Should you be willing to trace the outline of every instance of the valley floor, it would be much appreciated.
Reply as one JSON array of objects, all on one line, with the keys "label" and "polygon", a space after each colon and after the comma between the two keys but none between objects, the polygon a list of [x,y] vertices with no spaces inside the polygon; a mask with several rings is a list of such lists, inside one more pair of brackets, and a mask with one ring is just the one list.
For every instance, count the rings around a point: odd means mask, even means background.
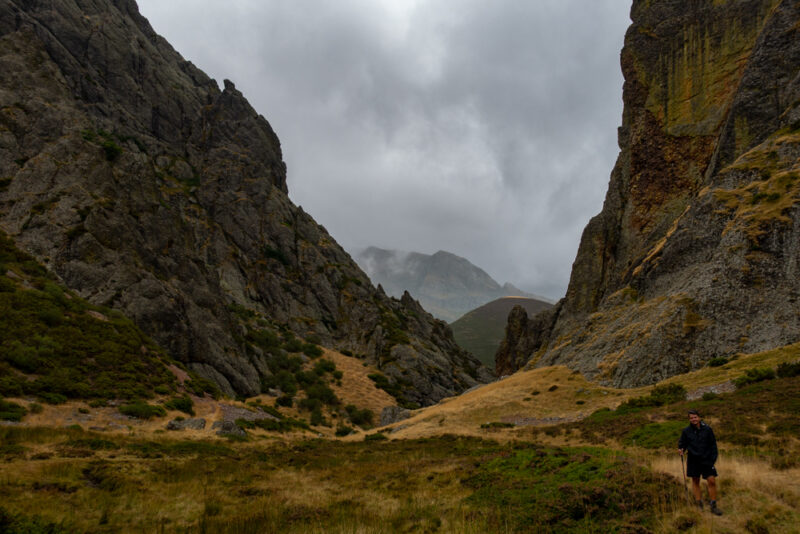
[{"label": "valley floor", "polygon": [[[315,429],[281,433],[249,428],[247,438],[220,438],[211,433],[165,432],[163,421],[92,432],[89,422],[58,420],[43,412],[19,424],[0,426],[0,532],[150,532],[427,533],[594,532],[793,533],[800,521],[800,375],[762,372],[797,360],[800,347],[792,346],[768,353],[745,355],[722,365],[671,379],[655,388],[615,390],[598,386],[563,368],[529,370],[411,414],[407,420],[337,439],[330,431],[322,438]],[[716,431],[722,453],[718,464],[722,518],[688,505],[675,443],[689,407],[699,408]],[[197,411],[212,410],[197,402]]]}]

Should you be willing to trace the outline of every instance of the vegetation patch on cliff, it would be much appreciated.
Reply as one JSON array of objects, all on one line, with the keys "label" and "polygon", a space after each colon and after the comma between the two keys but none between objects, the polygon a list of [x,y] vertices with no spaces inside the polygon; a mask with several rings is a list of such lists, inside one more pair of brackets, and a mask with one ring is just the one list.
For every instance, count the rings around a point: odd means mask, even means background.
[{"label": "vegetation patch on cliff", "polygon": [[142,399],[177,391],[177,382],[167,366],[172,361],[129,320],[114,310],[91,305],[63,287],[33,258],[17,249],[5,234],[0,233],[0,331],[4,332],[0,345],[0,396],[10,397],[33,396],[50,403],[64,402],[69,399]]}]

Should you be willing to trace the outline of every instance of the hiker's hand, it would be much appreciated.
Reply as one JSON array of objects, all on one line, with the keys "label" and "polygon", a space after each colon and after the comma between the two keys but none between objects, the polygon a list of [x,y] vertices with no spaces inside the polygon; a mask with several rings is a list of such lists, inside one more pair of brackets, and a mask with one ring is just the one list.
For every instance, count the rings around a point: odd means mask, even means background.
[{"label": "hiker's hand", "polygon": [[682,456],[683,456],[684,452],[684,450],[682,449],[678,449],[679,454]]}]

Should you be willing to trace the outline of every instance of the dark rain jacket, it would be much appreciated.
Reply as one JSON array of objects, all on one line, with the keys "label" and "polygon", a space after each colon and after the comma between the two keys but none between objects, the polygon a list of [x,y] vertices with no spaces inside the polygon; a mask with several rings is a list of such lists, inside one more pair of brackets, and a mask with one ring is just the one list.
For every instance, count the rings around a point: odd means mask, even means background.
[{"label": "dark rain jacket", "polygon": [[716,462],[718,455],[718,451],[715,437],[712,428],[705,423],[701,421],[699,427],[695,427],[691,424],[683,429],[677,448],[687,450],[692,459],[706,465],[712,465]]}]

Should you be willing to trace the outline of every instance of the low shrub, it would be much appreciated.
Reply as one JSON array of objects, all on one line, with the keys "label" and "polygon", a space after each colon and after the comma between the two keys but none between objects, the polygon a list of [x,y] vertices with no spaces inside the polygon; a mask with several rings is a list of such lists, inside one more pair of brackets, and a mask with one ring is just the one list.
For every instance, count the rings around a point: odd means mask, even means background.
[{"label": "low shrub", "polygon": [[12,402],[6,401],[0,399],[0,420],[19,422],[27,414],[27,410],[24,407]]},{"label": "low shrub", "polygon": [[37,395],[40,400],[46,403],[56,405],[65,403],[69,399],[64,395],[59,393],[47,392],[41,392]]},{"label": "low shrub", "polygon": [[310,424],[313,426],[329,426],[326,420],[319,407],[313,409],[310,418]]},{"label": "low shrub", "polygon": [[168,409],[173,410],[177,410],[188,414],[194,416],[195,412],[193,408],[193,403],[192,399],[187,396],[177,397],[168,400],[164,405]]},{"label": "low shrub", "polygon": [[322,356],[323,352],[320,347],[312,343],[304,343],[301,348],[302,352],[308,356],[313,359]]},{"label": "low shrub", "polygon": [[677,384],[669,384],[654,387],[649,395],[633,398],[620,405],[618,411],[633,408],[656,407],[681,401],[686,399],[687,392],[684,386]]},{"label": "low shrub", "polygon": [[354,405],[349,405],[345,407],[348,417],[352,423],[363,428],[372,426],[374,418],[374,413],[368,409],[359,409]]},{"label": "low shrub", "polygon": [[136,402],[131,404],[125,405],[119,407],[119,412],[127,416],[145,420],[151,419],[155,417],[160,417],[166,415],[166,411],[162,406],[152,405],[142,402]]},{"label": "low shrub", "polygon": [[218,386],[209,380],[195,375],[190,380],[186,380],[183,385],[186,390],[198,396],[202,397],[206,393],[216,400],[220,398],[222,394]]},{"label": "low shrub", "polygon": [[739,377],[734,380],[734,384],[737,388],[741,388],[747,385],[767,380],[775,379],[776,375],[775,371],[771,368],[754,368],[746,370],[745,375]]},{"label": "low shrub", "polygon": [[374,382],[377,387],[385,391],[396,399],[402,399],[402,391],[399,385],[395,382],[390,381],[389,378],[381,373],[372,373],[368,374],[368,378]]},{"label": "low shrub", "polygon": [[343,437],[351,434],[355,432],[352,428],[342,425],[338,426],[337,426],[335,433],[336,437]]},{"label": "low shrub", "polygon": [[779,378],[789,378],[793,377],[800,376],[800,361],[790,363],[786,362],[779,364],[776,370],[776,373]]},{"label": "low shrub", "polygon": [[270,419],[263,419],[252,421],[247,421],[243,419],[237,419],[236,424],[242,428],[247,429],[258,428],[269,431],[278,432],[285,432],[297,429],[309,430],[309,426],[306,422],[292,418],[284,418],[278,421]]},{"label": "low shrub", "polygon": [[317,400],[326,405],[335,406],[339,404],[339,399],[331,388],[327,384],[321,383],[316,383],[306,389],[307,398]]},{"label": "low shrub", "polygon": [[335,363],[331,360],[323,359],[316,363],[313,370],[316,374],[321,376],[327,373],[333,373],[336,369]]},{"label": "low shrub", "polygon": [[276,404],[280,406],[289,407],[293,406],[293,399],[292,397],[287,395],[283,395],[283,396],[277,398],[276,400]]},{"label": "low shrub", "polygon": [[721,357],[715,357],[708,361],[706,365],[710,367],[717,367],[722,366],[728,363],[730,361],[725,357],[719,356]]},{"label": "low shrub", "polygon": [[290,338],[284,342],[283,347],[284,350],[289,353],[298,353],[303,352],[304,344],[299,340],[295,338]]},{"label": "low shrub", "polygon": [[121,155],[122,151],[121,147],[114,142],[110,140],[106,140],[101,145],[103,149],[105,156],[108,161],[113,162]]},{"label": "low shrub", "polygon": [[0,532],[34,534],[64,534],[74,531],[69,528],[57,523],[50,522],[38,516],[25,516],[18,514],[14,514],[0,507]]},{"label": "low shrub", "polygon": [[491,422],[487,423],[480,424],[482,429],[491,429],[512,428],[516,426],[512,423],[504,422]]}]

